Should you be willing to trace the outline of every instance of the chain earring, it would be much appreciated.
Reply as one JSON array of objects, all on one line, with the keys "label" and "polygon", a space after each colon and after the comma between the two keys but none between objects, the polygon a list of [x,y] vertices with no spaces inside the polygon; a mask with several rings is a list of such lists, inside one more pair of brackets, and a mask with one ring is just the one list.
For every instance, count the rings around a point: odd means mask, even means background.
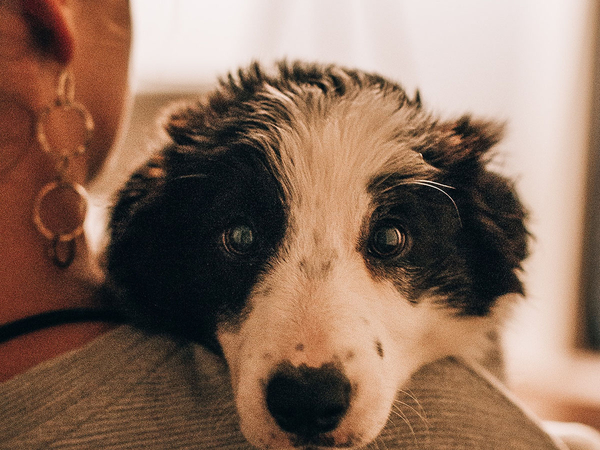
[{"label": "chain earring", "polygon": [[[53,263],[60,268],[68,268],[76,256],[76,238],[83,234],[83,226],[87,209],[87,192],[81,184],[71,180],[69,174],[70,164],[73,158],[84,155],[93,133],[94,127],[93,119],[85,107],[74,100],[74,83],[72,75],[67,69],[59,75],[55,100],[38,114],[36,135],[38,143],[44,152],[51,156],[55,163],[57,175],[54,180],[43,186],[35,198],[33,212],[33,221],[38,231],[49,241],[48,254]],[[73,135],[78,126],[81,131],[77,137]]]}]

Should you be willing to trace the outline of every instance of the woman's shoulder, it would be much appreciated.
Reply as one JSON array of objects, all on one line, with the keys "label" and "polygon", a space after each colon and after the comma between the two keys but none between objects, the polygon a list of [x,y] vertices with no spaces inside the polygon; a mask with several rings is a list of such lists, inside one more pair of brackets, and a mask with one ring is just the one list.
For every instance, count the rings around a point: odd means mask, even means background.
[{"label": "woman's shoulder", "polygon": [[217,442],[219,448],[244,449],[246,444],[237,426],[237,419],[224,364],[216,356],[201,352],[204,361],[196,361],[195,348],[188,344],[176,342],[163,336],[150,335],[128,326],[122,326],[99,338],[83,348],[47,362],[5,383],[0,386],[0,448],[108,448],[113,449],[139,447],[150,449],[179,448],[207,448]]},{"label": "woman's shoulder", "polygon": [[[174,341],[164,336],[150,335],[129,326],[122,326],[110,332],[81,349],[52,360],[0,385],[0,448],[115,449],[144,448],[148,449],[187,448],[251,449],[241,434],[227,367],[224,360],[200,347]],[[407,389],[400,392],[388,424],[375,444],[390,448],[470,448],[555,449],[560,448],[497,382],[483,371],[460,360],[447,358],[424,367],[414,375]]]}]

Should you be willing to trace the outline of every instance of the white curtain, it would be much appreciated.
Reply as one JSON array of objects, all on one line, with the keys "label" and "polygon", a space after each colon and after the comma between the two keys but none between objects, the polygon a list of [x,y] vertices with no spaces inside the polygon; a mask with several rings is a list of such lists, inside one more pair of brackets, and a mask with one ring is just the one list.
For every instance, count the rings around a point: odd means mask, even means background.
[{"label": "white curtain", "polygon": [[566,388],[561,380],[574,379],[567,362],[578,293],[587,128],[590,88],[590,56],[596,1],[590,0],[175,0],[133,0],[136,45],[134,62],[136,87],[140,91],[187,91],[211,85],[217,76],[255,58],[267,63],[282,57],[334,62],[380,72],[399,81],[410,92],[419,87],[426,106],[444,115],[467,112],[508,121],[508,135],[501,146],[503,169],[519,179],[518,186],[532,213],[531,228],[536,237],[534,253],[527,266],[528,299],[508,329],[508,354],[516,377],[538,387],[544,382]]}]

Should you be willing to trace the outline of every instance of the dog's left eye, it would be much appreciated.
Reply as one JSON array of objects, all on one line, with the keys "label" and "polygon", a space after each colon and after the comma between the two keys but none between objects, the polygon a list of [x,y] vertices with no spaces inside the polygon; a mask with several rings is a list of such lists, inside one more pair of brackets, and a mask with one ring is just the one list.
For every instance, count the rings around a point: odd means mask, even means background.
[{"label": "dog's left eye", "polygon": [[376,227],[372,233],[369,240],[369,251],[375,256],[379,258],[390,258],[398,256],[407,248],[408,240],[405,232],[399,227],[389,224],[383,224]]},{"label": "dog's left eye", "polygon": [[222,243],[225,250],[230,254],[236,256],[244,256],[250,253],[254,249],[256,240],[255,234],[252,228],[245,224],[241,224],[230,227],[222,233]]}]

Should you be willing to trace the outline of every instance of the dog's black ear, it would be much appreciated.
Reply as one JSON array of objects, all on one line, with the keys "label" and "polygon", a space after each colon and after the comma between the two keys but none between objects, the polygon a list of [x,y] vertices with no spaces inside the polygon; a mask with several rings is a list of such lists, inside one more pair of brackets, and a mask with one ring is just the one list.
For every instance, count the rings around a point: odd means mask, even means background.
[{"label": "dog's black ear", "polygon": [[[191,250],[196,234],[200,233],[193,211],[202,211],[202,201],[211,194],[206,188],[203,176],[184,176],[174,181],[163,152],[156,156],[134,173],[125,186],[120,191],[109,222],[109,240],[105,254],[107,269],[107,287],[113,291],[116,305],[135,322],[145,328],[172,331],[179,330],[177,293],[183,290],[180,284],[187,274],[184,263]],[[192,207],[186,208],[189,203]]]},{"label": "dog's black ear", "polygon": [[445,170],[467,170],[471,167],[484,163],[489,159],[486,155],[493,146],[501,140],[503,133],[503,125],[495,122],[474,119],[467,115],[457,120],[436,124],[434,132],[426,142],[416,150],[422,154],[425,161],[435,167]]},{"label": "dog's black ear", "polygon": [[452,193],[461,215],[462,227],[459,236],[459,246],[472,282],[470,295],[461,299],[459,307],[467,314],[481,315],[486,314],[499,296],[511,293],[524,294],[524,289],[519,276],[523,260],[527,257],[529,234],[526,227],[526,211],[518,196],[513,182],[501,175],[491,171],[487,167],[491,159],[491,149],[502,137],[503,126],[497,123],[478,120],[465,116],[456,121],[436,124],[437,136],[422,151],[424,160],[441,171],[444,182],[456,188]]},{"label": "dog's black ear", "polygon": [[200,146],[210,140],[211,130],[214,131],[214,126],[210,126],[215,119],[216,111],[210,109],[202,98],[195,102],[184,102],[172,104],[163,114],[162,126],[168,136],[176,144],[180,146]]},{"label": "dog's black ear", "polygon": [[[160,157],[155,157],[135,172],[118,194],[116,202],[112,209],[109,225],[109,240],[105,253],[108,286],[113,290],[119,303],[118,308],[124,308],[126,313],[132,314],[136,313],[138,296],[131,293],[139,286],[144,286],[148,275],[147,265],[156,259],[153,255],[158,245],[155,234],[161,226],[161,215],[160,208],[162,193],[166,175],[164,167],[164,159]],[[133,299],[134,305],[128,304]]]},{"label": "dog's black ear", "polygon": [[111,212],[110,223],[111,242],[118,241],[124,238],[129,231],[130,224],[139,213],[147,210],[157,197],[161,196],[161,192],[166,176],[166,172],[164,166],[164,157],[161,155],[155,155],[132,175],[124,187],[119,191],[117,201]]},{"label": "dog's black ear", "polygon": [[486,314],[497,298],[503,295],[513,293],[524,295],[524,289],[518,273],[522,270],[522,262],[528,255],[528,246],[529,234],[526,227],[526,212],[517,195],[513,184],[498,174],[486,170],[482,170],[473,176],[470,183],[457,188],[456,199],[462,220],[459,244],[473,281],[472,292],[472,303],[463,306],[466,313],[479,315]]}]

